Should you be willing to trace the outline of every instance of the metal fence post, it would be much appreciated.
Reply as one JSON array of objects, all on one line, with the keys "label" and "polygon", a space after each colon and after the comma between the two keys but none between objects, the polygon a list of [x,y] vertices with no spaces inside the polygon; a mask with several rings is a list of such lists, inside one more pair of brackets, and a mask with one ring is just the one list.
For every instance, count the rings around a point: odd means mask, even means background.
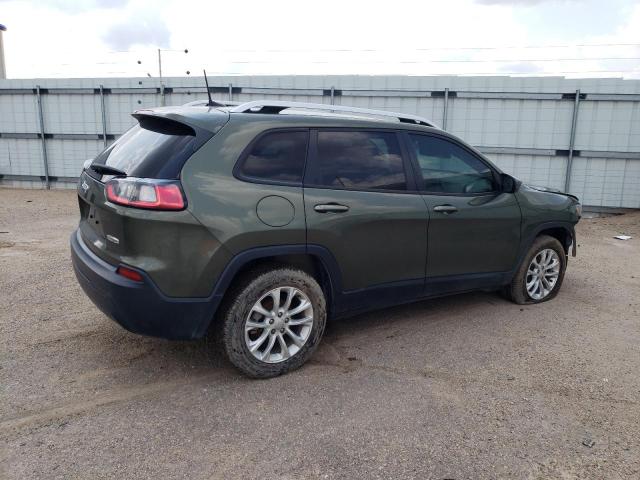
[{"label": "metal fence post", "polygon": [[330,93],[330,104],[333,105],[334,105],[335,99],[334,100],[335,94],[335,87],[333,86],[331,86]]},{"label": "metal fence post", "polygon": [[580,100],[580,89],[577,89],[575,95],[575,99],[571,126],[569,147],[565,178],[565,192],[569,192],[570,183],[573,158],[577,125],[578,115]]},{"label": "metal fence post", "polygon": [[48,161],[47,155],[45,133],[43,111],[40,85],[36,85],[36,93],[38,110],[40,127],[40,133],[43,163],[46,189],[50,189],[50,183]]},{"label": "metal fence post", "polygon": [[232,83],[229,83],[228,86],[228,100],[231,101],[233,100],[233,88]]},{"label": "metal fence post", "polygon": [[442,124],[442,129],[446,131],[447,125],[448,108],[449,92],[449,88],[445,88],[444,95],[443,117]]},{"label": "metal fence post", "polygon": [[158,64],[159,74],[160,88],[161,102],[161,106],[165,106],[166,103],[165,98],[165,88],[163,80],[162,69],[162,65],[161,54],[162,50],[158,48],[157,50],[158,54]]},{"label": "metal fence post", "polygon": [[103,142],[105,149],[107,146],[107,133],[106,116],[105,103],[104,92],[104,88],[102,84],[99,87],[100,92],[101,112],[102,125],[103,137]]}]

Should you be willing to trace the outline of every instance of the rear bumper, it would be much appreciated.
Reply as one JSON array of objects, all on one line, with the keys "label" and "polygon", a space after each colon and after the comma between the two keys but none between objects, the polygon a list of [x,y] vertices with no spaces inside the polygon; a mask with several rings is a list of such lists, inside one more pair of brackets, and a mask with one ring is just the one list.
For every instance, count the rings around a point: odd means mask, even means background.
[{"label": "rear bumper", "polygon": [[98,257],[85,245],[78,230],[72,234],[70,241],[72,262],[77,279],[85,293],[100,310],[124,328],[134,333],[169,339],[183,340],[199,338],[205,334],[220,302],[222,296],[214,295],[208,298],[182,298],[168,297],[161,292],[145,272],[137,270],[143,275],[144,282],[135,282],[116,274],[116,266],[109,264]]}]

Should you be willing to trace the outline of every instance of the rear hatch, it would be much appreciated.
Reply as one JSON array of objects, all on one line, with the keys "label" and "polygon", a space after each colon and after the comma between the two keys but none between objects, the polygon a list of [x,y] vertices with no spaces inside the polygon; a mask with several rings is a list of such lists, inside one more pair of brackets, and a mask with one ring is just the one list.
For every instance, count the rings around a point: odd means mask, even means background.
[{"label": "rear hatch", "polygon": [[[183,108],[139,111],[133,115],[139,122],[91,161],[86,162],[78,184],[78,199],[81,218],[79,227],[83,240],[92,251],[108,262],[114,264],[125,263],[151,272],[164,262],[162,258],[163,236],[175,234],[175,226],[181,224],[188,226],[198,222],[186,211],[188,200],[184,195],[179,181],[182,168],[187,160],[228,122],[228,113],[213,109],[199,109],[192,107],[187,110]],[[172,187],[182,198],[182,206],[164,208],[161,202],[144,203],[148,191],[152,196],[159,192],[158,188]],[[143,201],[128,201],[132,188],[138,188],[136,193]],[[109,196],[106,189],[111,189]]]}]

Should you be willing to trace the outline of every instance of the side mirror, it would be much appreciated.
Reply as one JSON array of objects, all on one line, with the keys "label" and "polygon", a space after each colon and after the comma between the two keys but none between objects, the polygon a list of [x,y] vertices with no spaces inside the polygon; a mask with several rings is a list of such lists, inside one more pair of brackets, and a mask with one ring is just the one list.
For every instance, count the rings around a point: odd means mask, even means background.
[{"label": "side mirror", "polygon": [[501,190],[505,193],[513,193],[518,189],[519,182],[508,174],[502,173],[501,176]]}]

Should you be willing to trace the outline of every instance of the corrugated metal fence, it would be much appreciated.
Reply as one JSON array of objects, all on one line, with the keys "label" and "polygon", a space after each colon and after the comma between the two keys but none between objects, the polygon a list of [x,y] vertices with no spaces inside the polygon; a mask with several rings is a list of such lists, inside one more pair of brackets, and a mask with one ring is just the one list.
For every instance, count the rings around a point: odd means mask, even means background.
[{"label": "corrugated metal fence", "polygon": [[[640,208],[640,81],[613,79],[592,79],[481,77],[267,76],[239,77],[210,77],[210,85],[214,98],[248,101],[262,98],[339,104],[412,113],[427,117],[479,148],[504,170],[529,183],[567,190],[579,196],[586,206]],[[84,161],[96,154],[134,123],[130,113],[136,109],[160,105],[177,105],[207,97],[202,78],[165,78],[162,88],[154,78],[0,80],[0,185],[72,187]]]}]

